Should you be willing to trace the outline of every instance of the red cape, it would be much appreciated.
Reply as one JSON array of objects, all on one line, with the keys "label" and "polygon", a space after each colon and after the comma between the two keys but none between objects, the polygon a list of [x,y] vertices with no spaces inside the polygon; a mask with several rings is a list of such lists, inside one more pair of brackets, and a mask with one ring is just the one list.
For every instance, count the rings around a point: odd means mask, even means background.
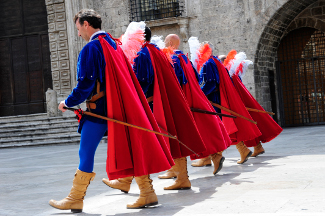
[{"label": "red cape", "polygon": [[[206,157],[210,155],[224,150],[228,148],[232,142],[221,120],[218,116],[214,115],[204,114],[196,112],[192,112],[199,131],[207,149],[208,150],[203,153],[203,157]],[[190,107],[196,108],[208,111],[216,112],[200,87],[195,75],[195,72],[189,59],[187,59],[187,64],[184,59],[179,55],[181,66],[183,70],[188,81],[188,83],[183,86],[183,90]],[[191,155],[191,159],[198,159],[197,155]]]},{"label": "red cape", "polygon": [[[216,64],[218,69],[220,82],[219,86],[221,101],[221,106],[225,107],[247,118],[252,119],[239,95],[236,90],[230,78],[228,73],[225,68],[220,61],[212,57]],[[239,117],[234,119],[230,118],[223,118],[223,122],[233,143],[231,144],[236,144],[241,141],[251,140],[261,136],[261,133],[256,125],[250,122]],[[221,110],[222,113],[229,115],[231,113]]]},{"label": "red cape", "polygon": [[[246,141],[245,140],[245,145],[249,147],[252,147],[257,145],[260,141],[263,143],[271,141],[273,139],[279,135],[283,130],[273,119],[267,114],[249,111],[250,114],[253,119],[253,120],[257,122],[257,126],[261,132],[263,134],[262,135],[252,140]],[[237,75],[233,75],[232,79],[235,87],[246,107],[252,108],[265,111],[264,110],[260,104],[259,104],[242,83]]]},{"label": "red cape", "polygon": [[[108,121],[108,137],[107,166],[106,168],[109,179],[113,179],[131,176],[140,176],[163,171],[168,169],[174,164],[167,145],[161,136],[134,128],[128,127]],[[115,119],[156,131],[160,130],[151,111],[144,94],[130,65],[126,57],[118,44],[116,50],[110,46],[103,36],[99,36],[99,40],[103,49],[106,65],[105,71],[106,87],[107,111],[107,117]]]},{"label": "red cape", "polygon": [[[173,68],[164,53],[160,51],[152,44],[144,45],[148,48],[149,52],[155,75],[154,79],[153,100],[153,113],[159,125],[173,135],[176,135],[181,142],[182,142],[195,152],[199,154],[207,150],[199,133],[189,106],[179,84]],[[173,158],[179,158],[188,156],[194,154],[192,152],[175,140],[171,139],[169,140],[170,146],[170,150]]]}]

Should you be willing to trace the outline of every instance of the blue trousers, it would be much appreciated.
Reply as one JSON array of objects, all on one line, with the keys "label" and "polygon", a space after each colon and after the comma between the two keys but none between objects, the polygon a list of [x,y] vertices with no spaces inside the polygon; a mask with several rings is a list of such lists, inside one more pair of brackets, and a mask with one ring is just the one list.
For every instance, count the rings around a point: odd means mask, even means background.
[{"label": "blue trousers", "polygon": [[79,151],[79,158],[80,160],[78,169],[84,172],[92,173],[94,166],[94,159],[96,150],[102,138],[107,130],[107,124],[101,124],[92,122],[88,120],[86,120],[83,125],[81,132],[81,137]]}]

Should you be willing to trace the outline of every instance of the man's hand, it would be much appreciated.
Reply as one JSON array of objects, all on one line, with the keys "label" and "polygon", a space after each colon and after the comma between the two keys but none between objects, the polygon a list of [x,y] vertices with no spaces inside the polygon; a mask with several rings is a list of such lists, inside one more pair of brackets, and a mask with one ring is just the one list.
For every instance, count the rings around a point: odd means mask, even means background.
[{"label": "man's hand", "polygon": [[62,111],[63,113],[67,110],[66,109],[62,108],[66,106],[64,101],[61,101],[58,107],[58,109]]}]

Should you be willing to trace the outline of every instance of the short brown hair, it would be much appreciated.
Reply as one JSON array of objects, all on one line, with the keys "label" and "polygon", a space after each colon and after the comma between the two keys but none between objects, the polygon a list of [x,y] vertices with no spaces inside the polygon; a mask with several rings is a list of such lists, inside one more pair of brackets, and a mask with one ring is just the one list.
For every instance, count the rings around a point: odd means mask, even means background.
[{"label": "short brown hair", "polygon": [[74,24],[79,19],[80,26],[84,24],[84,21],[86,21],[90,24],[89,25],[96,29],[98,28],[101,29],[101,26],[102,22],[101,17],[97,12],[92,9],[81,9],[74,17]]}]

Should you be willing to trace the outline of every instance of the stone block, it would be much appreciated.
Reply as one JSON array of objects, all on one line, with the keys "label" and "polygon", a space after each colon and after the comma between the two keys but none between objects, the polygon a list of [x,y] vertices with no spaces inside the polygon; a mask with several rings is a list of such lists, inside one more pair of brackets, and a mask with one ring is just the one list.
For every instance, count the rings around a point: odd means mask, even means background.
[{"label": "stone block", "polygon": [[52,32],[48,34],[49,36],[49,40],[50,42],[54,42],[57,41],[57,33]]},{"label": "stone block", "polygon": [[71,87],[70,80],[61,80],[61,89],[71,89]]},{"label": "stone block", "polygon": [[54,3],[53,0],[45,0],[45,3],[46,5],[50,5]]},{"label": "stone block", "polygon": [[57,92],[49,88],[46,92],[46,99],[47,115],[49,117],[53,117],[58,116],[58,109],[57,96]]},{"label": "stone block", "polygon": [[50,42],[50,51],[52,52],[53,51],[57,51],[57,42]]},{"label": "stone block", "polygon": [[61,71],[60,72],[60,76],[61,80],[70,80],[70,71],[68,70],[63,70]]},{"label": "stone block", "polygon": [[48,5],[46,6],[47,10],[47,14],[53,14],[55,12],[54,7],[53,5]]},{"label": "stone block", "polygon": [[47,18],[48,19],[48,23],[54,23],[56,21],[56,17],[54,12],[53,14],[49,14]]},{"label": "stone block", "polygon": [[48,26],[48,32],[55,32],[55,23],[49,23]]},{"label": "stone block", "polygon": [[66,22],[56,22],[56,26],[55,24],[56,28],[55,26],[56,31],[59,31],[66,30]]},{"label": "stone block", "polygon": [[323,12],[321,11],[323,11],[322,8],[323,7],[315,7],[317,8],[312,8],[311,10],[311,14],[314,15],[322,15]]},{"label": "stone block", "polygon": [[67,32],[65,31],[60,31],[58,35],[59,40],[67,40]]},{"label": "stone block", "polygon": [[53,51],[52,53],[51,51],[51,61],[58,61],[59,59],[58,52],[57,51]]},{"label": "stone block", "polygon": [[62,51],[58,51],[58,56],[59,60],[68,60],[69,58],[69,54],[68,50],[60,50]]},{"label": "stone block", "polygon": [[54,61],[52,62],[51,63],[51,71],[54,71],[59,70],[59,65],[58,61]]},{"label": "stone block", "polygon": [[67,20],[66,19],[66,17],[65,12],[58,12],[60,13],[55,13],[56,17],[56,21],[59,22]]},{"label": "stone block", "polygon": [[53,0],[54,3],[64,3],[64,0]]},{"label": "stone block", "polygon": [[69,69],[69,61],[67,60],[62,60],[60,61],[59,62],[59,68],[60,70]]},{"label": "stone block", "polygon": [[53,90],[59,91],[60,89],[60,81],[53,81]]},{"label": "stone block", "polygon": [[59,81],[60,79],[60,75],[59,71],[52,71],[52,80],[55,81]]},{"label": "stone block", "polygon": [[68,49],[68,44],[67,40],[63,40],[65,41],[59,41],[57,42],[58,46],[58,50],[64,50]]},{"label": "stone block", "polygon": [[59,12],[65,12],[65,8],[64,3],[59,3],[61,4],[54,4],[53,6],[54,12],[58,13]]}]

